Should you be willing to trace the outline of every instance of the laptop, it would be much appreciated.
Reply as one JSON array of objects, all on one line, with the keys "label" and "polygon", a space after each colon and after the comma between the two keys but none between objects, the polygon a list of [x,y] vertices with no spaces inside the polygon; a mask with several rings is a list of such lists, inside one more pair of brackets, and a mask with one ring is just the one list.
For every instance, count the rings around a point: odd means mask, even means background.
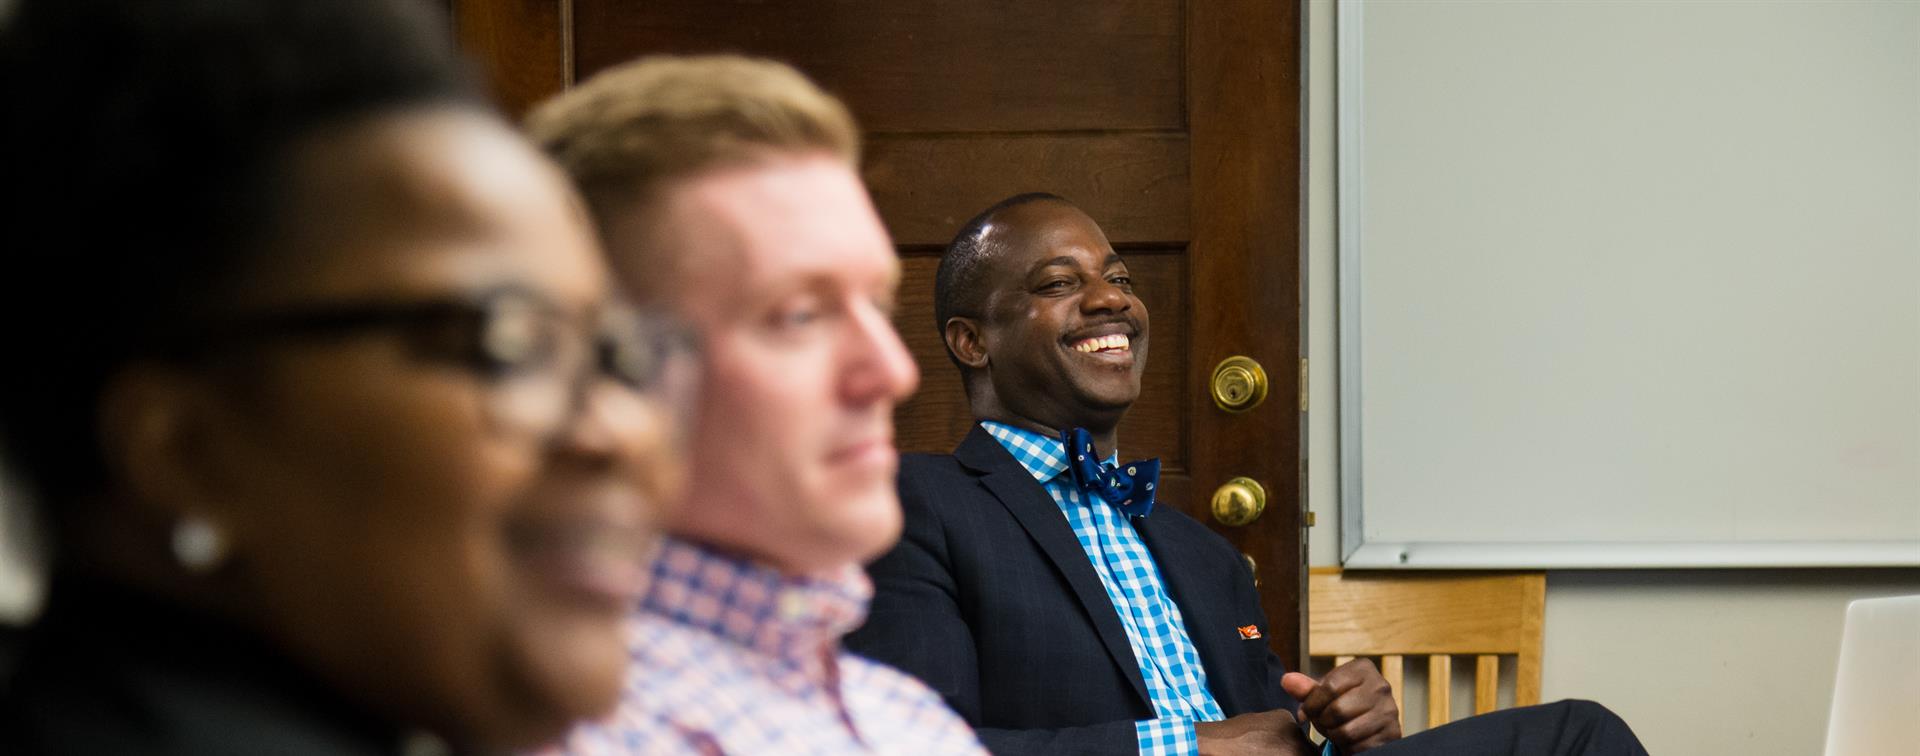
[{"label": "laptop", "polygon": [[1904,756],[1920,753],[1920,596],[1855,600],[1848,605],[1825,747],[1825,756]]}]

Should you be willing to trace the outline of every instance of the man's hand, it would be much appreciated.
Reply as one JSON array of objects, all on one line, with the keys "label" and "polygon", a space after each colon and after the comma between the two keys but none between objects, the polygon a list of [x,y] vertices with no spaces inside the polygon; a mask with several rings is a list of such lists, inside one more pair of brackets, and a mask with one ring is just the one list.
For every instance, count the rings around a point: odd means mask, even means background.
[{"label": "man's hand", "polygon": [[1195,723],[1195,730],[1200,756],[1229,756],[1277,754],[1283,756],[1313,756],[1316,751],[1289,710],[1279,710],[1244,714],[1221,721]]},{"label": "man's hand", "polygon": [[1362,658],[1337,667],[1319,681],[1301,673],[1287,673],[1281,680],[1282,687],[1300,703],[1302,716],[1332,741],[1342,754],[1351,756],[1399,739],[1401,735],[1400,717],[1390,687],[1370,660]]}]

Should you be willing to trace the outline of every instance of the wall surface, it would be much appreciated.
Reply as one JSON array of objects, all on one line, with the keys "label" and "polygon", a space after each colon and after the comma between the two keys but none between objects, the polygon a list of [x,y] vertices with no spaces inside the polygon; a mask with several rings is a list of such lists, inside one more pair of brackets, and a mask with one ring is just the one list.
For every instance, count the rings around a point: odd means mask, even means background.
[{"label": "wall surface", "polygon": [[[1576,697],[1601,701],[1625,717],[1654,754],[1749,754],[1753,756],[1803,756],[1821,751],[1845,603],[1853,598],[1920,593],[1920,569],[1893,570],[1777,570],[1557,572],[1549,573],[1543,691],[1547,699]],[[1338,565],[1338,445],[1334,214],[1334,5],[1332,0],[1309,0],[1308,300],[1310,371],[1309,506],[1319,524],[1309,532],[1309,562],[1314,565]]]}]

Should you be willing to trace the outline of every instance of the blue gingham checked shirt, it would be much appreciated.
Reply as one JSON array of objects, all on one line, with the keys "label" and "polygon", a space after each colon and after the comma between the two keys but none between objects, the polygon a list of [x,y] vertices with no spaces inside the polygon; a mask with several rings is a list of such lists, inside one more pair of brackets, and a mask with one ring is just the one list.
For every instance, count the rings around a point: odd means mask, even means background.
[{"label": "blue gingham checked shirt", "polygon": [[[990,420],[981,424],[1039,482],[1062,511],[1095,570],[1124,628],[1157,718],[1135,722],[1141,755],[1150,756],[1197,754],[1194,722],[1222,720],[1226,717],[1206,686],[1206,673],[1186,629],[1179,608],[1163,589],[1157,564],[1126,516],[1113,506],[1089,504],[1067,471],[1063,441]],[[1106,462],[1117,462],[1117,454]]]},{"label": "blue gingham checked shirt", "polygon": [[839,639],[863,621],[873,587],[857,564],[828,575],[798,578],[687,542],[668,539],[654,563],[653,583],[631,621],[629,645],[632,663],[620,704],[611,719],[575,730],[563,747],[568,754],[778,754],[785,755],[894,754],[905,756],[987,755],[970,728],[929,687],[895,669],[840,651]]}]

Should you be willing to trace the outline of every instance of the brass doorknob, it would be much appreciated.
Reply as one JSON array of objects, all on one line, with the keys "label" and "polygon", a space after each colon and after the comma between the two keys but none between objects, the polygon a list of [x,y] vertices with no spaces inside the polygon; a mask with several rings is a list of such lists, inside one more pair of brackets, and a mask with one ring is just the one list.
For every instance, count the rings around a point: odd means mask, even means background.
[{"label": "brass doorknob", "polygon": [[1235,355],[1227,358],[1217,365],[1210,380],[1210,392],[1216,405],[1227,412],[1243,412],[1258,406],[1267,396],[1269,383],[1266,373],[1258,362],[1246,356]]},{"label": "brass doorknob", "polygon": [[1255,521],[1263,513],[1267,497],[1265,490],[1257,481],[1246,477],[1235,477],[1216,489],[1211,498],[1211,511],[1217,522],[1230,527],[1240,527]]}]

